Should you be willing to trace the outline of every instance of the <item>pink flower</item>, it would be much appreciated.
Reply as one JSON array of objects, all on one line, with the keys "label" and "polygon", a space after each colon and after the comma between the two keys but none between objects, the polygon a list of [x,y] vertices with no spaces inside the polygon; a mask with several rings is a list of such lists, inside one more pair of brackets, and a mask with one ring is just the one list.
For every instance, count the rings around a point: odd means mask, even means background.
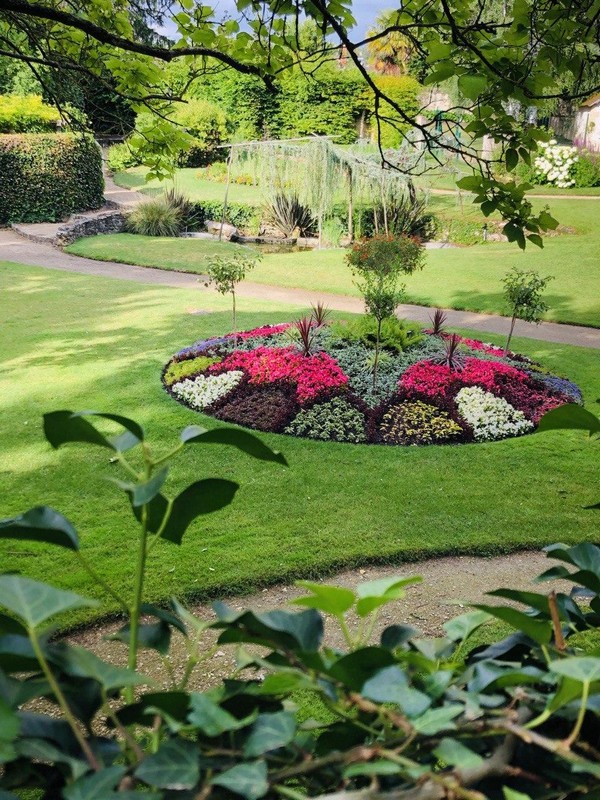
[{"label": "pink flower", "polygon": [[281,333],[287,330],[293,323],[282,323],[280,324],[271,326],[269,325],[256,328],[249,331],[245,331],[241,332],[228,334],[228,336],[233,337],[238,336],[236,337],[243,340],[254,337],[264,337]]}]

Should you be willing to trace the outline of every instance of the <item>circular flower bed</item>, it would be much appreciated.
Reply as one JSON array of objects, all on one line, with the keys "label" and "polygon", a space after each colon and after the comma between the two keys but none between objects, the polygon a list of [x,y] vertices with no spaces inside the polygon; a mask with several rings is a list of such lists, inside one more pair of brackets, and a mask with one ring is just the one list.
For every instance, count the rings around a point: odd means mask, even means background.
[{"label": "circular flower bed", "polygon": [[524,435],[534,430],[543,414],[558,405],[583,401],[580,389],[568,379],[550,374],[544,367],[526,357],[476,340],[418,328],[395,320],[386,320],[380,333],[380,353],[376,354],[374,322],[366,317],[349,323],[319,324],[315,320],[269,326],[201,341],[175,354],[163,371],[163,382],[168,392],[183,404],[221,420],[259,430],[329,441],[399,445],[417,445],[490,441]]}]

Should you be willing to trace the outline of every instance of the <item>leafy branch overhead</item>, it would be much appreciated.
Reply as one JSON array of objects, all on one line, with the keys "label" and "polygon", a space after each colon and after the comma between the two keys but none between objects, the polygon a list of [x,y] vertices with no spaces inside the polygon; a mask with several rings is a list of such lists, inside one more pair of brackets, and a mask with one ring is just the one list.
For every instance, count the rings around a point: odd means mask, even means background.
[{"label": "leafy branch overhead", "polygon": [[[540,245],[539,234],[554,224],[549,216],[535,213],[525,198],[523,184],[495,177],[494,169],[500,161],[511,176],[520,162],[528,163],[546,134],[533,125],[524,125],[514,112],[515,104],[544,111],[552,102],[582,99],[600,90],[596,0],[562,0],[479,3],[475,0],[409,0],[386,14],[364,40],[349,33],[356,27],[349,0],[334,3],[269,0],[260,4],[239,0],[230,18],[196,0],[182,0],[175,4],[137,2],[123,4],[115,0],[78,0],[63,7],[49,0],[0,0],[0,55],[26,63],[44,83],[45,94],[52,99],[54,74],[84,73],[109,85],[127,100],[134,112],[151,111],[155,118],[134,141],[154,174],[160,175],[170,168],[161,158],[172,142],[186,138],[174,119],[173,107],[183,99],[190,85],[217,71],[230,70],[262,80],[273,92],[291,69],[301,70],[309,79],[321,63],[332,62],[359,75],[371,99],[376,130],[392,126],[416,157],[406,170],[419,175],[455,155],[477,172],[470,186],[486,214],[496,210],[506,219],[509,238],[524,247],[526,239]],[[452,79],[456,85],[455,99],[447,114],[457,122],[452,135],[422,113],[426,109],[400,103],[390,88],[367,69],[368,55],[379,52],[385,60],[391,41],[396,58],[409,56],[419,61],[420,77],[427,86],[437,87]],[[169,79],[168,65],[180,62],[185,64],[189,76],[177,85]],[[479,144],[486,138],[497,145],[498,155],[490,156]],[[173,31],[172,41],[152,32],[154,23]],[[387,167],[398,169],[396,160],[381,148],[381,160]],[[314,27],[312,36],[303,35],[304,15]],[[145,13],[152,22],[144,28],[136,22]]]},{"label": "leafy branch overhead", "polygon": [[[542,584],[557,578],[575,585],[570,593],[499,589],[490,593],[493,600],[444,623],[442,636],[428,638],[407,624],[380,625],[381,612],[401,601],[419,577],[393,576],[349,588],[308,581],[299,582],[303,593],[294,602],[302,610],[244,611],[215,602],[213,624],[199,621],[175,598],[167,608],[147,604],[142,598],[147,554],[161,537],[177,543],[193,518],[228,506],[237,485],[209,477],[186,488],[172,500],[162,494],[171,460],[191,445],[230,445],[257,459],[282,465],[286,461],[251,434],[235,429],[186,428],[170,452],[154,454],[139,424],[119,415],[58,411],[45,415],[44,430],[52,447],[81,443],[109,449],[127,477],[115,485],[126,494],[141,532],[133,599],[122,596],[122,587],[99,580],[83,556],[77,530],[62,514],[42,505],[0,523],[0,537],[58,545],[86,565],[104,593],[122,606],[128,620],[113,638],[127,646],[128,667],[117,666],[50,635],[61,615],[97,604],[77,594],[15,574],[0,575],[0,798],[12,800],[31,792],[45,800],[108,798],[239,800],[323,798],[330,800],[521,800],[595,797],[600,789],[597,746],[600,711],[600,658],[595,650],[581,651],[582,636],[597,637],[600,608],[600,548],[590,543],[547,547],[547,556],[557,563],[538,578]],[[212,651],[232,644],[238,646],[238,673],[205,693],[189,688],[193,670],[204,667]],[[540,429],[570,428],[600,433],[600,419],[578,406],[564,406],[548,414]],[[168,686],[161,687],[135,669],[141,648],[157,649],[168,669]],[[324,635],[326,618],[340,629],[343,647],[329,647]],[[182,637],[184,657],[174,664],[171,637]],[[509,629],[509,636],[492,644],[495,619]],[[298,702],[308,702],[311,715],[298,714]],[[143,468],[137,472],[132,451],[140,454]],[[122,431],[116,435],[103,432],[116,424]],[[31,701],[38,703],[36,713],[24,709]]]}]

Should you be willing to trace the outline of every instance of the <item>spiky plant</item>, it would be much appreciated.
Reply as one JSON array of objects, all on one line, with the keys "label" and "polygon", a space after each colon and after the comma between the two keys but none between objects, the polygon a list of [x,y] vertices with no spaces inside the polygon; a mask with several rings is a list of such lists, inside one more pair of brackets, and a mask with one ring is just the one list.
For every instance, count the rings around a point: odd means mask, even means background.
[{"label": "spiky plant", "polygon": [[172,208],[178,210],[183,228],[189,230],[196,228],[200,220],[200,216],[194,202],[177,189],[173,187],[166,190],[163,195],[165,203]]},{"label": "spiky plant", "polygon": [[461,338],[457,334],[453,334],[444,340],[444,353],[434,360],[437,363],[442,364],[448,367],[454,371],[462,371],[465,365],[465,354],[460,350]]},{"label": "spiky plant", "polygon": [[442,337],[445,332],[444,325],[447,319],[447,314],[443,310],[438,308],[435,311],[433,315],[430,315],[431,326],[430,331],[432,335],[438,336]]},{"label": "spiky plant", "polygon": [[164,196],[151,199],[137,205],[128,217],[128,228],[134,233],[148,236],[165,237],[171,237],[178,236],[182,228],[181,212],[178,208],[166,203]]},{"label": "spiky plant", "polygon": [[321,328],[327,325],[332,312],[321,302],[318,303],[311,305],[311,317],[316,327]]},{"label": "spiky plant", "polygon": [[294,326],[298,339],[298,343],[300,347],[301,351],[304,356],[308,356],[312,355],[315,336],[315,326],[311,317],[303,317],[295,322]]},{"label": "spiky plant", "polygon": [[291,194],[277,193],[265,210],[264,219],[267,223],[271,224],[282,232],[286,238],[291,238],[295,231],[299,231],[300,237],[305,235],[316,225],[311,209],[301,203],[297,194]]}]

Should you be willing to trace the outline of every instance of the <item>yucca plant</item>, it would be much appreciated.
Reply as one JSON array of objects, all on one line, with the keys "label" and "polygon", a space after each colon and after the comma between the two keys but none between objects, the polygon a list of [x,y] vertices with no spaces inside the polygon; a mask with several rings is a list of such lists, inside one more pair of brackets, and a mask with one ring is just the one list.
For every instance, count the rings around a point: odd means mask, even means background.
[{"label": "yucca plant", "polygon": [[286,238],[291,238],[297,229],[301,237],[305,235],[315,226],[315,220],[310,208],[301,203],[297,194],[291,194],[277,193],[265,210],[264,220],[282,232]]},{"label": "yucca plant", "polygon": [[303,355],[308,356],[312,355],[315,336],[315,327],[312,317],[303,317],[295,322],[294,326],[300,348]]},{"label": "yucca plant", "polygon": [[461,338],[457,334],[453,334],[444,341],[444,353],[435,360],[435,362],[446,366],[455,371],[460,371],[464,368],[465,362],[465,354],[459,349],[461,344]]}]

